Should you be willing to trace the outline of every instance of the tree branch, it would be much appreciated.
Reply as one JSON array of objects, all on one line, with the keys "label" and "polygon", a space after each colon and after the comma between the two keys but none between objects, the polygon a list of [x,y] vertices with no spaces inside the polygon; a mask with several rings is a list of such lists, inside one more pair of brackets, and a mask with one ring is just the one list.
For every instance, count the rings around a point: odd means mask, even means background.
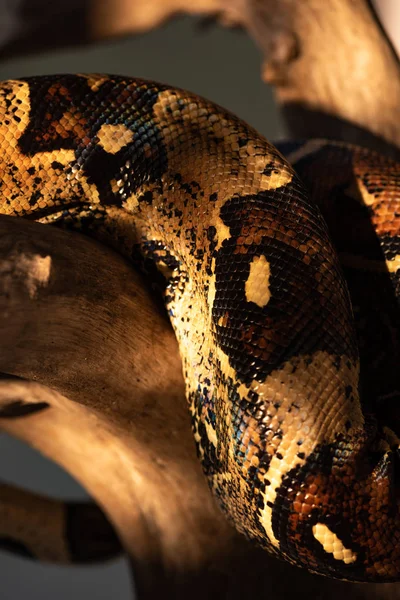
[{"label": "tree branch", "polygon": [[[32,0],[28,4],[23,4],[13,37],[4,43],[3,54],[14,54],[37,48],[34,44],[62,45],[143,32],[158,26],[167,19],[179,13],[215,16],[225,25],[239,24],[247,30],[259,46],[264,58],[263,77],[268,84],[272,85],[292,136],[296,138],[323,137],[339,139],[369,146],[398,158],[400,154],[400,125],[396,115],[400,100],[400,81],[399,62],[368,0],[302,0],[191,0],[134,0],[129,2],[122,0],[61,3],[53,13],[44,0],[36,0],[36,9],[32,10]],[[3,38],[14,28],[7,26]],[[56,25],[61,18],[63,23],[61,28]],[[60,36],[59,31],[65,32],[66,37]],[[77,22],[83,25],[76,29]]]},{"label": "tree branch", "polygon": [[325,137],[345,140],[360,144],[373,145],[376,149],[398,156],[398,150],[391,146],[400,146],[400,128],[397,116],[397,109],[400,99],[400,79],[399,62],[391,46],[367,0],[330,0],[323,2],[316,0],[305,0],[301,3],[294,0],[251,0],[246,3],[245,22],[250,33],[260,46],[264,56],[263,76],[265,81],[274,86],[277,99],[281,105],[291,133],[295,137]]}]

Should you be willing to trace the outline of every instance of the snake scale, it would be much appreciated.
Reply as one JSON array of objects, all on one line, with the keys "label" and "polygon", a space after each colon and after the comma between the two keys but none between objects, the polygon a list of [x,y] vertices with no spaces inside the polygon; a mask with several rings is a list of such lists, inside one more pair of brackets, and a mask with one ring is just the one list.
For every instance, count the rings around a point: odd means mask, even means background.
[{"label": "snake scale", "polygon": [[[249,126],[225,110],[193,94],[150,81],[103,75],[58,75],[7,81],[0,85],[0,213],[78,229],[100,239],[145,268],[163,285],[166,309],[178,338],[195,441],[208,484],[237,529],[272,553],[313,572],[354,581],[392,581],[400,578],[400,503],[397,460],[398,440],[393,428],[372,413],[377,402],[397,399],[397,291],[399,286],[400,170],[395,162],[365,149],[316,140],[281,147],[296,166],[297,174],[280,152]],[[365,328],[365,313],[378,314],[382,298],[390,308],[373,331]],[[349,271],[353,309],[343,271]],[[365,292],[364,279],[373,277],[372,291]],[[371,361],[360,372],[360,353]],[[330,238],[339,233],[335,248]],[[358,215],[357,227],[351,220]]]}]

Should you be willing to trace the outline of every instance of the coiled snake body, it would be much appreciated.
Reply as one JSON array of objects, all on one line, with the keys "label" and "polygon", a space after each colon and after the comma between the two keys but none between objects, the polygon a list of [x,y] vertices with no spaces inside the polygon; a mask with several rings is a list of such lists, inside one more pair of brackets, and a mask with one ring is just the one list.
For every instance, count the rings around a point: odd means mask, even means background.
[{"label": "coiled snake body", "polygon": [[[396,163],[365,150],[317,141],[285,148],[299,166],[310,193],[280,153],[250,127],[226,111],[188,92],[146,81],[99,75],[61,75],[2,82],[0,89],[0,213],[75,227],[115,246],[123,255],[155,265],[165,281],[165,302],[179,342],[196,445],[210,487],[238,529],[274,553],[315,572],[351,580],[390,581],[400,577],[400,516],[396,472],[397,436],[370,414],[373,401],[396,393],[389,367],[398,357],[379,362],[378,350],[361,391],[358,344],[365,354],[369,332],[355,328],[347,286],[321,210],[335,229],[344,232],[339,250],[345,268],[354,270],[360,290],[369,267],[390,301],[389,331],[395,330],[397,271],[400,266],[399,232],[399,170]],[[362,214],[358,233],[348,221],[353,213]],[[359,235],[364,256],[356,255],[353,232]],[[359,310],[375,310],[363,303],[367,295],[361,290]],[[379,332],[371,340],[378,343]]]}]

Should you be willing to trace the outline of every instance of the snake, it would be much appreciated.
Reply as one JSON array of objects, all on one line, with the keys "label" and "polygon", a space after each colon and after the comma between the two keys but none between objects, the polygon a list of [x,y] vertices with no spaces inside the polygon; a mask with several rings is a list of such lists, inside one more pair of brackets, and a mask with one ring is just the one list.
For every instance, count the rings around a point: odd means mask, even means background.
[{"label": "snake", "polygon": [[207,482],[219,505],[238,531],[273,555],[312,572],[349,581],[384,582],[400,580],[400,506],[396,401],[398,397],[398,311],[400,260],[400,169],[396,161],[366,148],[325,140],[308,140],[272,145],[256,130],[220,106],[187,91],[146,80],[102,74],[65,74],[11,79],[0,83],[0,213],[77,230],[116,248],[157,283],[179,345],[194,441]]}]

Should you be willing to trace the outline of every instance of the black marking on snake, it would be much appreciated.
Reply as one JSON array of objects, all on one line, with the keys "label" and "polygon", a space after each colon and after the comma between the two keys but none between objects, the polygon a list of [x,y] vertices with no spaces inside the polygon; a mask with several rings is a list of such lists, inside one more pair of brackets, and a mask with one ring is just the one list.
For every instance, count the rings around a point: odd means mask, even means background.
[{"label": "black marking on snake", "polygon": [[[261,192],[255,195],[233,197],[221,207],[220,217],[229,228],[231,237],[223,241],[221,248],[216,253],[216,293],[212,313],[218,343],[229,358],[231,366],[235,369],[239,380],[249,385],[254,378],[262,382],[275,369],[282,367],[290,359],[301,354],[312,354],[318,350],[325,350],[336,356],[355,354],[355,347],[349,347],[347,341],[338,337],[334,339],[314,339],[310,337],[306,342],[298,333],[297,320],[302,308],[293,312],[295,320],[291,321],[282,312],[282,306],[290,304],[297,297],[309,298],[314,308],[313,322],[323,322],[331,319],[331,307],[323,304],[315,277],[323,257],[316,254],[307,266],[303,261],[304,255],[299,250],[276,238],[263,236],[261,243],[249,245],[245,254],[235,253],[245,217],[253,211],[261,222],[273,218],[280,210],[289,228],[291,221],[299,222],[299,216],[285,208],[286,198],[298,192],[296,184],[289,183],[278,190]],[[246,300],[245,285],[250,272],[250,264],[253,258],[261,255],[265,256],[271,267],[270,287],[271,297],[267,305],[263,308]],[[256,347],[261,337],[268,340],[269,356],[260,358],[252,353],[252,346]],[[287,265],[285,287],[280,284],[281,265]],[[229,314],[224,325],[219,325],[219,318]],[[299,241],[304,244],[308,240],[300,234]],[[318,231],[318,222],[313,224]],[[279,341],[275,336],[279,330]],[[238,287],[238,277],[242,285]]]},{"label": "black marking on snake", "polygon": [[[133,84],[122,77],[115,77],[112,81],[106,80],[95,92],[90,89],[86,78],[67,75],[26,78],[30,88],[31,113],[35,116],[30,121],[19,141],[19,146],[22,152],[31,156],[40,151],[53,151],[59,149],[74,149],[76,156],[76,165],[84,171],[99,190],[102,203],[120,205],[122,201],[136,191],[145,180],[150,182],[159,180],[167,167],[167,155],[162,141],[162,137],[154,122],[149,119],[160,92],[167,90],[167,86],[156,86],[138,80]],[[134,139],[115,154],[111,154],[92,141],[103,124],[112,125],[122,125],[133,132]],[[86,121],[81,123],[90,142],[82,142],[80,134],[72,132],[68,135],[60,136],[55,127],[55,123],[59,122],[66,113],[77,114],[85,114]],[[123,192],[117,195],[111,189],[110,180],[115,179],[125,179]],[[142,144],[144,128],[151,148],[150,155],[147,156]],[[105,97],[114,109],[105,113],[102,101]],[[136,110],[130,110],[133,104]]]},{"label": "black marking on snake", "polygon": [[278,168],[274,162],[272,160],[265,165],[263,172],[263,175],[270,176],[274,173],[278,173],[279,172]]},{"label": "black marking on snake", "polygon": [[[361,547],[355,543],[351,536],[352,526],[343,515],[343,506],[346,502],[346,495],[351,495],[338,469],[342,463],[340,457],[340,441],[336,444],[321,444],[308,456],[305,464],[297,466],[285,474],[277,491],[275,502],[272,506],[272,526],[275,537],[280,541],[280,550],[290,555],[296,555],[298,551],[295,546],[305,548],[313,556],[320,559],[321,572],[331,576],[339,571],[345,579],[347,573],[358,574],[362,580],[364,552]],[[306,519],[299,517],[293,530],[290,524],[290,518],[293,513],[292,504],[296,499],[296,495],[300,490],[297,482],[307,480],[306,472],[309,476],[318,473],[318,481],[323,481],[322,493],[328,494],[331,502],[329,506],[314,507]],[[346,564],[334,558],[333,554],[326,552],[320,542],[316,540],[312,532],[312,527],[317,523],[324,523],[341,541],[345,547],[357,553],[357,563]]]},{"label": "black marking on snake", "polygon": [[147,204],[151,205],[153,201],[153,192],[149,191],[147,191],[142,194],[138,196],[138,203],[143,202]]},{"label": "black marking on snake", "polygon": [[207,410],[207,417],[212,413],[213,403],[214,399],[209,398],[207,395],[203,395],[201,389],[191,395],[194,408],[194,414],[192,414],[192,429],[197,432],[201,439],[195,443],[198,456],[202,456],[202,463],[204,466],[205,473],[209,476],[222,472],[222,465],[216,453],[216,448],[210,441],[208,437],[206,428],[202,420],[202,416],[205,405],[209,404],[210,410]]},{"label": "black marking on snake", "polygon": [[63,132],[63,136],[58,132],[56,126],[66,112],[74,108],[72,90],[76,91],[79,98],[79,87],[83,86],[85,80],[69,75],[65,75],[61,77],[49,76],[28,78],[22,81],[28,82],[30,90],[30,105],[32,118],[23,134],[19,140],[18,145],[24,154],[31,156],[41,151],[53,151],[59,149],[73,149],[77,146],[78,134]]},{"label": "black marking on snake", "polygon": [[44,410],[45,409],[50,407],[49,403],[43,402],[33,403],[29,403],[22,400],[15,400],[6,404],[0,408],[0,418],[18,418],[28,416]]},{"label": "black marking on snake", "polygon": [[29,199],[29,205],[31,206],[35,206],[42,195],[40,191],[34,191]]}]

